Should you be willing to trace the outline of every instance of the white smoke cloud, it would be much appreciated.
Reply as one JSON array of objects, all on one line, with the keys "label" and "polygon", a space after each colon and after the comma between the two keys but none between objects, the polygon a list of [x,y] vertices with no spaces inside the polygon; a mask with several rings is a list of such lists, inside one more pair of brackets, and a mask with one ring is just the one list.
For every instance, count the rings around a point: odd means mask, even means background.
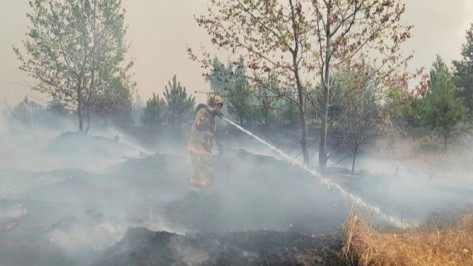
[{"label": "white smoke cloud", "polygon": [[14,219],[18,219],[29,212],[20,204],[15,202],[10,202],[6,200],[1,200],[0,203],[0,223],[6,222],[6,221]]}]

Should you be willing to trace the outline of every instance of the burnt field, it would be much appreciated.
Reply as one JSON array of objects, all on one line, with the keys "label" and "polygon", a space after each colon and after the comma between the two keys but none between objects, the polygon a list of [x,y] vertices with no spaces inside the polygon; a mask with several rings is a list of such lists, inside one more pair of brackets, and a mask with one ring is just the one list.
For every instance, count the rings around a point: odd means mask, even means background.
[{"label": "burnt field", "polygon": [[[187,183],[191,173],[190,160],[184,152],[143,153],[105,138],[95,138],[90,148],[82,144],[82,136],[64,135],[36,148],[43,157],[36,158],[41,166],[41,160],[61,162],[50,169],[26,169],[17,162],[3,163],[0,172],[0,251],[1,265],[346,265],[351,262],[339,255],[346,243],[342,228],[351,210],[361,213],[375,229],[391,230],[396,228],[384,217],[394,217],[406,223],[416,222],[421,225],[446,224],[455,221],[471,208],[471,189],[452,185],[438,184],[428,179],[406,177],[401,173],[395,176],[363,172],[352,180],[344,169],[335,169],[327,179],[362,199],[363,203],[380,209],[379,213],[353,203],[337,189],[322,183],[317,177],[290,163],[269,155],[231,147],[215,158],[215,178],[217,193],[210,195],[189,191]],[[61,150],[65,142],[75,142],[81,154],[65,153]],[[105,161],[101,158],[110,158],[112,154],[121,156]],[[98,165],[105,166],[99,172]]]}]

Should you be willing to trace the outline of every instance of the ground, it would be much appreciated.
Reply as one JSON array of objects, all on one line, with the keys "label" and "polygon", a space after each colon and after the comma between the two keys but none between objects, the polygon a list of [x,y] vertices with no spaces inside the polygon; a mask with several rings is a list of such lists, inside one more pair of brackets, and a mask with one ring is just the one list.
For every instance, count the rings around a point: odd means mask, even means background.
[{"label": "ground", "polygon": [[386,174],[371,172],[360,172],[352,178],[345,169],[335,169],[327,176],[322,178],[315,172],[309,172],[252,142],[230,147],[214,158],[216,194],[209,195],[189,191],[188,181],[191,175],[191,167],[184,145],[157,152],[137,149],[122,136],[117,144],[112,138],[90,137],[68,133],[43,141],[36,138],[2,150],[0,166],[0,251],[1,265],[263,265],[344,265],[337,255],[343,244],[340,228],[352,207],[372,221],[375,228],[395,228],[388,218],[394,218],[402,222],[422,224],[438,214],[448,212],[450,217],[457,217],[471,206],[473,191],[470,187],[440,184],[427,178],[407,176],[403,172]]},{"label": "ground", "polygon": [[294,232],[262,231],[249,231],[228,233],[199,233],[182,236],[166,232],[155,232],[142,228],[134,228],[127,231],[122,241],[102,253],[93,265],[344,265],[343,261],[339,259],[338,253],[343,242],[337,234],[310,236]]}]

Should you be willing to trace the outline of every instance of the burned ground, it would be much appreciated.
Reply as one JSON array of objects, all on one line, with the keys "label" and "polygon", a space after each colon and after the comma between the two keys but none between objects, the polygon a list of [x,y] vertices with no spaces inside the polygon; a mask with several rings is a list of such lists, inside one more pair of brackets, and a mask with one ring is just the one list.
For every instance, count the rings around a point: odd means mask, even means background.
[{"label": "burned ground", "polygon": [[[48,161],[57,157],[61,165],[50,170],[21,170],[11,161],[0,169],[0,191],[3,199],[0,203],[0,258],[8,265],[177,265],[333,265],[342,264],[337,255],[343,245],[340,229],[352,204],[335,188],[326,186],[314,175],[266,152],[258,154],[242,149],[229,149],[215,158],[215,183],[218,193],[210,195],[188,191],[188,181],[191,175],[190,161],[186,153],[147,153],[132,151],[123,144],[93,138],[102,144],[96,149],[82,147],[87,140],[81,135],[74,146],[94,155],[90,160],[74,155],[63,155],[64,141],[70,142],[74,135],[64,135],[43,146]],[[381,213],[408,219],[417,219],[421,224],[438,211],[449,210],[457,214],[467,209],[471,202],[472,189],[437,184],[428,180],[412,180],[401,175],[395,177],[372,173],[357,175],[352,179],[342,170],[330,175],[329,180],[380,209]],[[375,221],[374,227],[390,226],[385,221],[356,205],[356,209]],[[116,152],[112,162],[106,161],[107,168],[93,172],[102,157],[109,158],[109,150]],[[68,166],[66,156],[73,157],[74,162]]]},{"label": "burned ground", "polygon": [[251,231],[227,233],[204,233],[188,234],[183,236],[166,232],[153,232],[143,228],[134,228],[128,230],[122,241],[111,248],[104,251],[94,263],[94,265],[231,265],[343,265],[343,261],[339,259],[338,253],[342,246],[342,239],[338,234],[331,235],[309,236],[294,232],[260,231]]}]

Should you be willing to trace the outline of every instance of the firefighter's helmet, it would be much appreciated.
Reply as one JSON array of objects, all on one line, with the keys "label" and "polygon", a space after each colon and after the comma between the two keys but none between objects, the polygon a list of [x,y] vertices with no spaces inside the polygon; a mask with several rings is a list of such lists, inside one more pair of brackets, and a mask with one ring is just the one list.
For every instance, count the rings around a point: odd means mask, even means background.
[{"label": "firefighter's helmet", "polygon": [[211,94],[208,96],[207,103],[209,106],[213,106],[219,104],[223,105],[223,100],[221,96],[216,94]]}]

